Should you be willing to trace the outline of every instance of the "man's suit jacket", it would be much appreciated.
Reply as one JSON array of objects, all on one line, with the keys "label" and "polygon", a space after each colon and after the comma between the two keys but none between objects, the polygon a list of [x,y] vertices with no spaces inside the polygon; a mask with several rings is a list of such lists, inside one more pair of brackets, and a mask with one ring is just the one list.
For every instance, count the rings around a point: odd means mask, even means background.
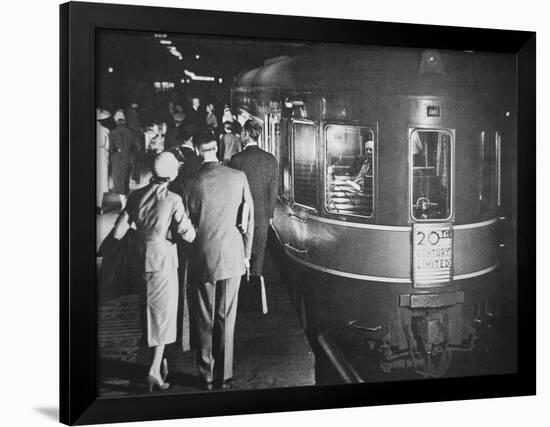
[{"label": "man's suit jacket", "polygon": [[181,146],[180,151],[184,159],[184,163],[180,170],[179,177],[183,181],[190,176],[196,173],[201,167],[202,161],[200,156],[198,156],[192,147],[187,146],[183,145],[185,146]]},{"label": "man's suit jacket", "polygon": [[254,204],[254,217],[256,226],[265,226],[269,224],[269,221],[273,216],[274,209],[278,194],[278,164],[276,158],[271,154],[261,149],[257,145],[249,146],[243,151],[232,156],[231,162],[231,167],[235,169],[243,171],[247,176]]},{"label": "man's suit jacket", "polygon": [[172,148],[177,146],[179,142],[178,140],[180,134],[183,129],[183,121],[178,127],[174,122],[169,126],[167,128],[164,143],[164,148],[166,151]]},{"label": "man's suit jacket", "polygon": [[216,162],[205,162],[199,171],[187,179],[184,183],[190,217],[192,222],[197,228],[197,234],[194,243],[192,262],[194,268],[193,277],[202,282],[211,282],[240,276],[245,273],[244,258],[250,258],[252,246],[254,224],[253,209],[250,209],[247,231],[242,235],[237,227],[239,209],[244,202],[253,207],[253,203],[246,175],[242,172],[223,166]]},{"label": "man's suit jacket", "polygon": [[194,125],[196,129],[206,129],[206,114],[201,107],[197,110],[191,107],[186,111],[186,122]]}]

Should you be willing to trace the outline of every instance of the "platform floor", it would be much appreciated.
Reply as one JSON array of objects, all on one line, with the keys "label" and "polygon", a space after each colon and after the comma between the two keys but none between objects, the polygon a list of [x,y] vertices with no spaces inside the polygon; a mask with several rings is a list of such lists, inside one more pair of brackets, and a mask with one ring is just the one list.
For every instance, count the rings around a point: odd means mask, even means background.
[{"label": "platform floor", "polygon": [[[301,327],[296,313],[269,252],[266,257],[265,276],[269,313],[265,315],[258,313],[238,313],[235,333],[234,384],[232,390],[259,389],[315,385],[315,359],[311,348]],[[142,394],[147,392],[144,381],[151,355],[150,349],[141,345],[141,335],[137,294],[132,294],[110,299],[108,290],[102,290],[102,297],[99,304],[99,345],[100,349],[99,380],[99,395],[103,397]],[[204,392],[199,385],[194,351],[183,352],[177,344],[172,344],[166,349],[170,372],[167,380],[172,386],[162,393]],[[115,197],[108,196],[104,204],[106,213],[98,217],[98,244],[111,228],[118,211]]]}]

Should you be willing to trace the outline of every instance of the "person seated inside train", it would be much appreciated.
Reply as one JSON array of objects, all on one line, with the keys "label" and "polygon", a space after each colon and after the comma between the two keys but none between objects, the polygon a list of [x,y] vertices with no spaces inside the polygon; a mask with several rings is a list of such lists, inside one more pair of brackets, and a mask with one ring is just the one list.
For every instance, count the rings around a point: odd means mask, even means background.
[{"label": "person seated inside train", "polygon": [[[366,192],[365,191],[369,179],[372,180],[373,173],[372,160],[372,156],[374,144],[374,141],[370,140],[365,142],[365,150],[366,156],[361,165],[359,170],[356,174],[352,180],[348,180],[347,183],[351,186],[358,191]],[[350,170],[354,170],[351,167]],[[354,161],[355,164],[355,158]]]},{"label": "person seated inside train", "polygon": [[332,179],[332,181],[335,181],[337,177],[337,170],[343,168],[349,170],[349,166],[346,166],[346,162],[342,154],[341,153],[337,156],[332,156],[330,160],[330,165],[328,168],[328,172]]},{"label": "person seated inside train", "polygon": [[366,155],[356,155],[353,160],[348,170],[348,172],[349,176],[353,177],[357,176],[357,175],[361,169],[362,166],[366,159]]}]

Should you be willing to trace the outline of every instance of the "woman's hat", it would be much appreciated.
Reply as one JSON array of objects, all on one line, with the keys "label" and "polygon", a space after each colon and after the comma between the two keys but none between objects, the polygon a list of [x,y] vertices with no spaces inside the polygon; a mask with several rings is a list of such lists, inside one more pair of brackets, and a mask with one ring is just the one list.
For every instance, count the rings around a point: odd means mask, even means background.
[{"label": "woman's hat", "polygon": [[172,181],[177,177],[179,168],[179,163],[173,153],[167,152],[162,152],[155,158],[153,166],[153,174],[160,178],[168,178]]},{"label": "woman's hat", "polygon": [[110,117],[111,117],[110,111],[98,109],[96,111],[96,120],[101,121],[99,120],[104,120]]}]

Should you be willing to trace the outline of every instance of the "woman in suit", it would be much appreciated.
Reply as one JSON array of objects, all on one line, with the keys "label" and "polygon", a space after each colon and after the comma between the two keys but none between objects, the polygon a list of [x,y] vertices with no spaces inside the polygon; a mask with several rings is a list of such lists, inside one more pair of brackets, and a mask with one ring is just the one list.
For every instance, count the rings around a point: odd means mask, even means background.
[{"label": "woman in suit", "polygon": [[170,386],[164,381],[165,376],[161,375],[161,367],[165,346],[176,341],[177,330],[178,292],[178,260],[176,244],[168,239],[169,232],[180,235],[185,241],[192,242],[195,237],[195,230],[190,221],[180,196],[168,190],[168,183],[175,179],[178,173],[179,163],[172,153],[164,152],[156,157],[153,167],[153,176],[149,185],[131,193],[126,206],[117,219],[114,232],[114,239],[121,239],[127,232],[131,225],[135,224],[137,232],[137,241],[136,268],[140,274],[140,294],[143,308],[142,315],[144,330],[143,336],[148,346],[154,349],[153,359],[146,380],[150,393],[155,387],[164,390]]}]

